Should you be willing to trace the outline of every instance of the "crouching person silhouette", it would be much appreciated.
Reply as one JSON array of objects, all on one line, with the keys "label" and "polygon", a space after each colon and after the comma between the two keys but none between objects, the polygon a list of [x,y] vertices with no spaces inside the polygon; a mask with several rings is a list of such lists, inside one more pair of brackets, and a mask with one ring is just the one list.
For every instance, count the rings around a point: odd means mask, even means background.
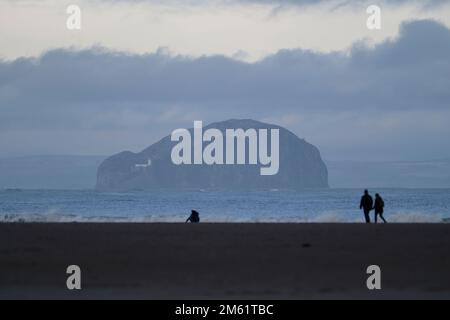
[{"label": "crouching person silhouette", "polygon": [[381,196],[377,193],[375,196],[375,203],[374,207],[375,213],[375,223],[377,223],[377,217],[380,216],[380,217],[384,223],[388,223],[387,222],[383,216],[384,210],[384,201]]},{"label": "crouching person silhouette", "polygon": [[186,223],[190,222],[193,223],[199,223],[200,221],[199,212],[195,211],[196,210],[191,210],[191,214],[187,220],[186,219]]}]

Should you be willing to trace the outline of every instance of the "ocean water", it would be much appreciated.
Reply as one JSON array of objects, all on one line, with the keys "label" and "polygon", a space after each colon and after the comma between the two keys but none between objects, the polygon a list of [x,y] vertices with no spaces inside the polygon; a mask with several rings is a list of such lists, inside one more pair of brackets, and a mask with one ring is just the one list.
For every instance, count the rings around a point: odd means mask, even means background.
[{"label": "ocean water", "polygon": [[[362,192],[360,189],[331,189],[327,190],[306,190],[297,192],[283,191],[251,192],[215,192],[211,191],[185,192],[143,192],[107,193],[90,190],[72,191],[38,190],[0,190],[0,222],[16,222],[20,221],[31,222],[184,222],[192,209],[200,211],[201,221],[210,222],[363,222],[363,215],[359,208],[359,203]],[[386,203],[385,216],[389,222],[420,222],[435,223],[450,220],[450,189],[378,189],[370,192],[380,192]]]}]

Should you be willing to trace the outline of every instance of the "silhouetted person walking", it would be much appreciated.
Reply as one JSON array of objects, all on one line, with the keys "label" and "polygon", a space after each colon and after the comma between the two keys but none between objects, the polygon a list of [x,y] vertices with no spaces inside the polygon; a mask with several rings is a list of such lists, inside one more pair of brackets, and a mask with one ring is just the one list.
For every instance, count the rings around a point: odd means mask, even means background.
[{"label": "silhouetted person walking", "polygon": [[187,220],[186,219],[186,223],[190,222],[193,223],[199,223],[200,221],[199,213],[197,211],[193,210],[192,209],[191,214]]},{"label": "silhouetted person walking", "polygon": [[370,211],[372,210],[373,206],[373,199],[369,194],[368,190],[366,189],[364,192],[364,194],[361,199],[360,205],[360,209],[363,209],[366,222],[366,223],[370,223]]},{"label": "silhouetted person walking", "polygon": [[384,210],[384,201],[378,193],[375,196],[375,202],[374,206],[375,214],[375,223],[377,223],[377,219],[378,215],[379,215],[383,222],[386,223],[388,223],[387,222],[383,216]]}]

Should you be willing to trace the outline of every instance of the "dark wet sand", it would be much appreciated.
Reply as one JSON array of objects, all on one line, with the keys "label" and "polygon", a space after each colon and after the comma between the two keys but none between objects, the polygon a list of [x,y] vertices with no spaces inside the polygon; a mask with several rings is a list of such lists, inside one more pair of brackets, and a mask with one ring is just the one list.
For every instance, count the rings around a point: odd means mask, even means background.
[{"label": "dark wet sand", "polygon": [[[373,225],[355,224],[198,224],[75,224],[0,224],[0,298],[115,298],[186,299],[243,299],[376,298],[450,298],[450,224]],[[66,290],[66,267],[74,263],[82,268],[82,290],[77,292]],[[366,289],[366,267],[374,263],[382,268],[382,290],[376,292]]]}]

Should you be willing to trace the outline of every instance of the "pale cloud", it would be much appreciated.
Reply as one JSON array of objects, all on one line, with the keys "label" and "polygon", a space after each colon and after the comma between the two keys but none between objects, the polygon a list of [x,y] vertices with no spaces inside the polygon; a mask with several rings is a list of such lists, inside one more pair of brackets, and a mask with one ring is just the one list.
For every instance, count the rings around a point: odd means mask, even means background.
[{"label": "pale cloud", "polygon": [[[23,56],[37,56],[50,49],[66,47],[81,49],[99,45],[110,49],[142,54],[152,52],[161,47],[167,47],[176,54],[196,56],[219,54],[249,61],[255,61],[283,49],[303,48],[324,52],[347,50],[355,41],[363,40],[372,45],[379,43],[390,37],[397,35],[399,26],[404,20],[431,18],[450,25],[450,8],[446,1],[428,1],[428,9],[423,11],[424,1],[383,1],[383,30],[374,32],[366,29],[366,1],[281,1],[175,1],[134,1],[42,0],[38,1],[0,1],[0,57],[11,59]],[[82,8],[82,31],[70,31],[66,29],[66,6],[75,2]],[[353,3],[343,7],[340,3]]]}]

